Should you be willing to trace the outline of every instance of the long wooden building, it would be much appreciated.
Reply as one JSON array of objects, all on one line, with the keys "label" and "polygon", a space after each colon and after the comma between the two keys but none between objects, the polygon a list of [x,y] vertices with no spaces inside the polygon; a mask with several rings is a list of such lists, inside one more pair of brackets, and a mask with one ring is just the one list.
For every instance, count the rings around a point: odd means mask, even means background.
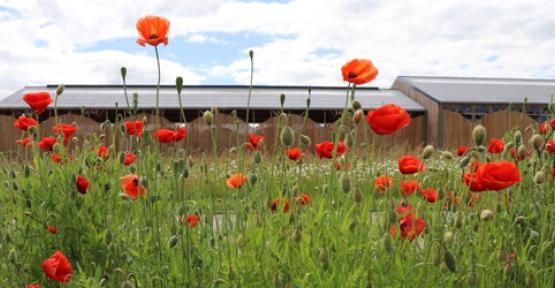
[{"label": "long wooden building", "polygon": [[[329,140],[335,122],[341,114],[344,104],[346,93],[345,87],[311,87],[309,119],[305,124],[303,116],[307,108],[308,87],[292,86],[254,86],[252,92],[249,113],[249,130],[265,135],[267,143],[273,143],[275,120],[282,111],[290,114],[290,125],[296,130],[311,137],[314,143]],[[214,107],[218,109],[216,124],[220,141],[219,146],[223,148],[235,145],[237,140],[244,129],[236,129],[235,121],[244,125],[247,113],[246,108],[249,92],[249,86],[183,86],[181,98],[186,120],[182,119],[177,92],[175,86],[162,86],[160,90],[160,108],[163,127],[186,125],[192,149],[205,150],[210,149],[210,131],[201,118],[203,112]],[[135,98],[137,112],[148,119],[146,129],[155,129],[154,124],[156,86],[149,85],[127,85],[128,101],[121,85],[65,85],[65,90],[58,100],[57,111],[65,123],[75,123],[78,127],[77,137],[85,137],[99,131],[99,124],[107,120],[114,122],[130,118],[126,112],[133,108]],[[386,137],[371,136],[370,142],[379,141],[387,146],[400,145],[411,147],[417,147],[425,143],[426,111],[424,107],[397,90],[359,87],[356,91],[355,97],[362,105],[365,110],[374,109],[388,103],[393,103],[404,108],[411,114],[412,122],[409,127]],[[0,126],[3,132],[3,136],[0,142],[0,151],[16,150],[15,140],[21,137],[21,131],[16,130],[13,125],[14,119],[23,113],[31,114],[30,107],[21,99],[27,92],[48,91],[54,97],[57,85],[25,87],[0,101]],[[54,124],[54,104],[40,116],[42,136],[51,135],[51,128]],[[236,112],[237,118],[231,119],[232,110]],[[285,100],[282,107],[280,97],[283,93]],[[129,100],[131,109],[126,105]]]}]

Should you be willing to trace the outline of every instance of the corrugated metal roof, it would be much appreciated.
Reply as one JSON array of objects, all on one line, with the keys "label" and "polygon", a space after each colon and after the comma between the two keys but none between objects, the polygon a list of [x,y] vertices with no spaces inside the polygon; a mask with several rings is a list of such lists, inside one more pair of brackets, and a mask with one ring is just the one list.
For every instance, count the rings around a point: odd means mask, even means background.
[{"label": "corrugated metal roof", "polygon": [[[63,95],[59,98],[58,105],[59,109],[79,109],[83,107],[91,109],[114,109],[116,101],[121,109],[127,106],[121,85],[66,85]],[[187,109],[207,109],[214,107],[221,109],[245,109],[248,95],[248,86],[184,86],[182,93],[183,106]],[[253,110],[276,110],[280,108],[280,94],[286,94],[286,99],[284,108],[290,110],[304,110],[306,106],[307,87],[289,86],[255,86],[252,93],[251,106]],[[425,111],[422,106],[397,90],[380,90],[376,88],[357,88],[355,97],[359,100],[365,109],[372,109],[388,103],[393,103],[400,106],[409,111]],[[345,87],[312,87],[311,110],[330,110],[343,108],[346,92]],[[56,85],[47,86],[40,86],[26,87],[16,92],[0,102],[0,110],[13,109],[27,109],[28,105],[21,98],[28,92],[47,91],[54,97]],[[139,109],[153,109],[155,105],[155,99],[156,91],[155,86],[145,85],[128,85],[128,94],[130,103],[133,98],[132,94],[136,92],[139,96]],[[178,109],[179,107],[175,86],[162,86],[160,92],[160,109]]]},{"label": "corrugated metal roof", "polygon": [[520,79],[504,78],[475,78],[453,77],[433,77],[411,76],[399,76],[398,79],[438,102],[443,103],[505,104],[508,103],[523,103],[526,97],[528,103],[537,104],[549,104],[551,100],[551,95],[555,95],[555,80]]}]

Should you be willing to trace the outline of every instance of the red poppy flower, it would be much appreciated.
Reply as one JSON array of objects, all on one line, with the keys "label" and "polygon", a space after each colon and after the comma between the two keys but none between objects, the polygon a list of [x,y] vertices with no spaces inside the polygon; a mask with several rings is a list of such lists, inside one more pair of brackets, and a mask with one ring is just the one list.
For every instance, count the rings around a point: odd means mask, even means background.
[{"label": "red poppy flower", "polygon": [[555,141],[551,140],[547,140],[545,144],[545,150],[551,153],[555,153]]},{"label": "red poppy flower", "polygon": [[505,145],[503,141],[499,139],[495,138],[492,138],[489,143],[488,147],[488,151],[491,153],[496,154],[501,153],[503,150]]},{"label": "red poppy flower", "polygon": [[138,157],[137,155],[132,153],[127,152],[126,151],[125,156],[123,163],[126,166],[128,166],[132,164]]},{"label": "red poppy flower", "polygon": [[126,130],[126,134],[130,136],[136,135],[134,136],[140,137],[142,136],[144,124],[143,121],[125,121]]},{"label": "red poppy flower", "polygon": [[466,154],[467,150],[468,150],[466,146],[459,146],[457,150],[457,154],[458,156],[462,156],[462,155]]},{"label": "red poppy flower", "polygon": [[175,132],[171,130],[162,128],[164,129],[159,129],[154,132],[153,135],[154,139],[156,139],[161,143],[167,143],[172,142],[174,138]]},{"label": "red poppy flower", "polygon": [[538,130],[540,134],[545,135],[547,134],[547,127],[545,122],[543,122],[538,125]]},{"label": "red poppy flower", "polygon": [[[190,228],[194,228],[198,224],[199,220],[199,217],[198,216],[193,214],[189,214],[188,216],[187,214],[187,223]],[[183,217],[182,220],[182,224],[185,224],[185,217]]]},{"label": "red poppy flower", "polygon": [[409,181],[401,181],[400,184],[400,193],[403,195],[411,196],[409,195],[411,195],[421,188],[422,185],[418,183],[416,179],[413,179]]},{"label": "red poppy flower", "polygon": [[353,59],[342,66],[341,70],[344,81],[358,85],[361,85],[369,82],[376,78],[378,74],[378,70],[374,66],[370,60],[362,59]]},{"label": "red poppy flower", "polygon": [[24,287],[27,288],[40,288],[40,284],[36,283],[37,284],[28,284]]},{"label": "red poppy flower", "polygon": [[339,171],[344,171],[350,168],[350,163],[348,162],[342,165],[341,165],[339,161],[335,161],[335,169]]},{"label": "red poppy flower", "polygon": [[257,149],[259,148],[259,143],[262,141],[264,141],[264,136],[260,135],[256,135],[256,137],[252,132],[250,133],[249,134],[249,141],[252,146],[252,148]]},{"label": "red poppy flower", "polygon": [[109,157],[110,152],[105,145],[101,144],[98,149],[97,153],[98,157],[102,158],[103,159],[107,159],[108,155]]},{"label": "red poppy flower", "polygon": [[[334,143],[329,141],[324,141],[324,142],[317,144],[315,144],[316,152],[320,159],[322,158],[326,158],[331,159],[333,156]],[[339,157],[343,155],[347,150],[346,146],[343,142],[339,142],[337,147],[336,156]]]},{"label": "red poppy flower", "polygon": [[18,129],[22,130],[27,131],[29,127],[33,126],[37,126],[37,122],[34,118],[28,117],[26,117],[23,113],[22,115],[18,117],[14,124],[14,126]]},{"label": "red poppy flower", "polygon": [[391,134],[409,125],[411,122],[409,114],[402,108],[394,104],[387,104],[375,110],[368,111],[367,118],[368,123],[374,132],[379,135],[384,135]]},{"label": "red poppy flower", "polygon": [[52,161],[57,162],[55,163],[60,163],[62,161],[62,157],[59,154],[55,153],[51,153],[51,157],[50,157]]},{"label": "red poppy flower", "polygon": [[555,130],[555,118],[551,118],[553,119],[550,119],[549,124],[552,130]]},{"label": "red poppy flower", "polygon": [[56,135],[58,135],[61,133],[65,134],[64,135],[64,141],[63,139],[64,146],[69,141],[71,137],[77,130],[77,128],[72,125],[66,124],[59,124],[55,126],[54,125],[53,130]]},{"label": "red poppy flower", "polygon": [[408,237],[412,242],[415,238],[423,232],[427,224],[423,219],[415,217],[412,213],[400,218],[401,237],[406,238]]},{"label": "red poppy flower", "polygon": [[244,174],[240,173],[236,173],[236,174],[231,175],[226,181],[227,186],[230,188],[237,189],[241,187],[245,184],[246,180],[246,178]]},{"label": "red poppy flower", "polygon": [[430,203],[435,203],[437,195],[437,191],[433,188],[426,188],[421,190],[421,194],[424,199],[425,199]]},{"label": "red poppy flower", "polygon": [[31,139],[29,136],[23,139],[17,139],[15,143],[18,145],[26,146],[30,144],[31,144]]},{"label": "red poppy flower", "polygon": [[182,140],[186,138],[186,129],[184,128],[179,128],[175,130],[173,138],[173,141],[177,142]]},{"label": "red poppy flower", "polygon": [[476,174],[478,174],[478,180],[487,190],[491,190],[498,191],[506,188],[522,180],[518,169],[514,163],[507,161],[501,161],[497,162],[490,162],[479,166]]},{"label": "red poppy flower", "polygon": [[52,226],[48,226],[47,229],[51,234],[55,234],[57,233],[57,229],[56,228]]},{"label": "red poppy flower", "polygon": [[139,190],[139,180],[137,175],[133,174],[131,174],[120,177],[120,183],[125,193],[133,199],[137,199],[139,196],[143,195],[147,192],[146,191],[145,187],[141,184]]},{"label": "red poppy flower", "polygon": [[421,160],[414,156],[410,155],[406,156],[404,156],[399,159],[398,164],[399,171],[403,174],[414,174],[420,171],[425,171],[425,166],[421,161]]},{"label": "red poppy flower", "polygon": [[43,139],[38,142],[38,144],[37,144],[40,149],[47,151],[52,151],[53,149],[54,144],[56,143],[56,139],[54,138],[48,137],[44,137]]},{"label": "red poppy flower", "polygon": [[285,155],[291,160],[296,161],[300,159],[304,158],[304,153],[302,153],[300,148],[298,147],[294,147],[296,148],[286,149],[285,150]]},{"label": "red poppy flower", "polygon": [[77,176],[76,181],[76,186],[79,193],[84,194],[86,193],[89,186],[89,182],[88,181],[85,177],[81,176]]},{"label": "red poppy flower", "polygon": [[63,253],[58,250],[51,256],[42,263],[41,267],[45,273],[47,277],[61,283],[67,283],[72,279],[73,270],[70,263]]},{"label": "red poppy flower", "polygon": [[374,183],[374,186],[379,189],[382,194],[386,191],[386,190],[392,183],[393,182],[391,177],[383,175],[378,177],[377,177]]},{"label": "red poppy flower", "polygon": [[477,192],[485,191],[486,189],[481,183],[478,178],[478,176],[476,173],[472,173],[468,172],[470,173],[466,173],[462,176],[466,186],[469,186],[470,191]]},{"label": "red poppy flower", "polygon": [[396,209],[396,213],[399,214],[403,214],[407,212],[409,212],[413,210],[413,206],[409,203],[405,203],[404,199]]},{"label": "red poppy flower", "polygon": [[273,201],[271,207],[272,214],[276,212],[279,205],[281,205],[281,203],[285,203],[283,205],[283,212],[286,213],[289,211],[289,202],[285,199],[278,198],[274,200]]},{"label": "red poppy flower", "polygon": [[311,201],[311,197],[309,195],[305,194],[301,194],[295,198],[295,203],[298,205],[308,205]]},{"label": "red poppy flower", "polygon": [[52,98],[51,98],[49,93],[47,92],[33,92],[35,93],[30,93],[26,94],[23,96],[23,100],[33,109],[35,114],[38,115],[42,114],[47,108],[50,103],[52,103]]},{"label": "red poppy flower", "polygon": [[169,29],[170,22],[166,18],[158,16],[150,16],[150,15],[139,19],[136,24],[136,27],[140,37],[135,41],[140,45],[144,47],[147,43],[152,46],[156,46],[162,43],[167,46],[168,42],[168,38],[167,36]]}]

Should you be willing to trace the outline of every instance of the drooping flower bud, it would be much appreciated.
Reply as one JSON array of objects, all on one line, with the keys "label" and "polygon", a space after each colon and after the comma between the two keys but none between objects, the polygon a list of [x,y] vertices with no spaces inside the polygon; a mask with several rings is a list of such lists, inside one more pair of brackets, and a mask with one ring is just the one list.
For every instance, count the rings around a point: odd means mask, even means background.
[{"label": "drooping flower bud", "polygon": [[280,135],[280,138],[282,145],[286,146],[290,146],[292,144],[293,140],[293,132],[291,128],[287,126],[283,128]]},{"label": "drooping flower bud", "polygon": [[208,126],[212,126],[213,122],[213,115],[211,111],[205,111],[202,117],[204,121]]},{"label": "drooping flower bud", "polygon": [[127,73],[127,68],[124,66],[123,65],[120,69],[121,75],[123,80],[125,81]]},{"label": "drooping flower bud", "polygon": [[353,100],[352,103],[352,108],[355,112],[356,111],[362,108],[362,107],[359,101],[357,100]]},{"label": "drooping flower bud", "polygon": [[432,155],[435,150],[435,149],[433,145],[427,145],[423,150],[422,154],[422,158],[425,159],[429,159]]},{"label": "drooping flower bud", "polygon": [[481,211],[480,215],[480,219],[483,221],[489,221],[493,219],[494,215],[492,211],[488,209],[484,209],[486,210]]},{"label": "drooping flower bud", "polygon": [[64,91],[65,87],[64,88],[64,84],[61,84],[57,86],[56,92],[56,96],[60,96]]},{"label": "drooping flower bud", "polygon": [[300,137],[301,141],[303,144],[309,146],[307,145],[311,145],[311,140],[309,136],[305,135],[301,135]]},{"label": "drooping flower bud", "polygon": [[544,183],[546,176],[546,174],[544,170],[539,170],[534,176],[533,180],[536,185],[540,185],[540,184]]},{"label": "drooping flower bud", "polygon": [[361,193],[360,189],[356,189],[354,193],[353,194],[353,198],[356,203],[358,203],[362,202],[363,198],[363,194]]},{"label": "drooping flower bud", "polygon": [[441,153],[441,157],[442,159],[451,160],[455,157],[454,156],[450,151],[444,151]]},{"label": "drooping flower bud", "polygon": [[451,272],[455,273],[456,271],[456,262],[454,257],[451,253],[450,251],[446,250],[445,253],[444,260],[447,267]]},{"label": "drooping flower bud", "polygon": [[343,192],[347,193],[350,192],[351,188],[351,181],[348,173],[344,172],[340,177],[341,186],[343,191]]},{"label": "drooping flower bud", "polygon": [[537,151],[539,151],[542,149],[544,141],[541,135],[537,134],[536,134],[530,139],[530,143],[533,148]]},{"label": "drooping flower bud", "polygon": [[522,143],[522,134],[520,130],[519,130],[515,132],[514,137],[514,141],[516,146],[520,146]]},{"label": "drooping flower bud", "polygon": [[181,95],[181,93],[183,86],[183,78],[180,76],[176,78],[176,87],[178,95]]},{"label": "drooping flower bud", "polygon": [[518,149],[517,150],[517,154],[521,159],[525,159],[526,157],[527,151],[525,146],[524,145],[520,145]]},{"label": "drooping flower bud", "polygon": [[364,118],[364,111],[361,109],[359,109],[355,111],[353,115],[353,122],[356,124],[360,123]]},{"label": "drooping flower bud", "polygon": [[452,232],[450,231],[448,231],[444,233],[443,238],[443,242],[448,243],[446,244],[451,244],[453,242],[454,238],[454,236]]}]

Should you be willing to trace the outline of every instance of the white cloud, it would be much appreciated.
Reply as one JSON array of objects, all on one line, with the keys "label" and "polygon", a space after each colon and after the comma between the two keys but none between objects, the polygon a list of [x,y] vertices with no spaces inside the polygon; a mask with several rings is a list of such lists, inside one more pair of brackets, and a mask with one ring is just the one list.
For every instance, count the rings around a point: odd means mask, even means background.
[{"label": "white cloud", "polygon": [[[183,37],[187,41],[199,43],[218,43],[218,39],[206,34],[212,32],[262,34],[272,36],[273,40],[251,48],[255,51],[255,84],[342,85],[339,69],[343,63],[353,58],[370,58],[381,72],[373,85],[389,87],[397,75],[483,76],[502,77],[528,77],[543,78],[555,76],[555,65],[552,55],[555,50],[555,22],[551,14],[555,9],[555,1],[546,0],[530,1],[506,0],[387,1],[367,0],[294,0],[284,4],[216,0],[200,1],[79,1],[38,1],[0,0],[0,7],[9,7],[8,12],[0,10],[0,20],[6,45],[0,46],[0,74],[0,90],[15,90],[27,84],[52,82],[79,83],[119,83],[119,66],[126,65],[129,69],[129,77],[138,82],[153,83],[155,67],[151,54],[136,55],[122,51],[79,52],[78,48],[91,46],[102,40],[136,36],[135,21],[145,14],[165,15],[171,22],[170,37]],[[248,84],[249,62],[245,51],[238,51],[235,59],[227,59],[228,65],[189,67],[167,60],[163,64],[165,83],[172,83],[175,75],[183,75],[193,83],[210,83],[211,77],[230,77],[238,84]],[[44,41],[46,47],[34,47],[37,40]],[[206,71],[201,76],[197,71]]]}]

